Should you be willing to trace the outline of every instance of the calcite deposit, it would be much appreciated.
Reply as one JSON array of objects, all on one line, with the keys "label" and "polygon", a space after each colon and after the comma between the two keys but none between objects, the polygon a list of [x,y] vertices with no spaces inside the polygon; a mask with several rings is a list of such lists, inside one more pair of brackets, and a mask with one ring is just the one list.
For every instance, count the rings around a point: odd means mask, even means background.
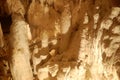
[{"label": "calcite deposit", "polygon": [[120,0],[0,0],[0,24],[1,22],[0,29],[0,80],[119,80],[120,78]]}]

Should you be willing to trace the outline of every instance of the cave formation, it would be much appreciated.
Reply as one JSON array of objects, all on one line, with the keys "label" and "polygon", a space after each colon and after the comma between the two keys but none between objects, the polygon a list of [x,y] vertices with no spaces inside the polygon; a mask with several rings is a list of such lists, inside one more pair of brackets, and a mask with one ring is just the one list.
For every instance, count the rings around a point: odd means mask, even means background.
[{"label": "cave formation", "polygon": [[120,78],[120,0],[1,0],[0,3],[0,80],[119,80]]}]

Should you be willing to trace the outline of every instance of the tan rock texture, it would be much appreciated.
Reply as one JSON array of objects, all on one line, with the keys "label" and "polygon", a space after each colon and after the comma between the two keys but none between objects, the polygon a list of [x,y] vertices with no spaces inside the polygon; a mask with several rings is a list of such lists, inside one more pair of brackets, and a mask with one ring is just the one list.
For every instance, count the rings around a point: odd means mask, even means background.
[{"label": "tan rock texture", "polygon": [[[120,20],[120,0],[1,0],[0,3],[0,23],[1,21],[0,38],[0,80],[119,80],[120,78]],[[9,25],[4,25],[7,24]]]}]

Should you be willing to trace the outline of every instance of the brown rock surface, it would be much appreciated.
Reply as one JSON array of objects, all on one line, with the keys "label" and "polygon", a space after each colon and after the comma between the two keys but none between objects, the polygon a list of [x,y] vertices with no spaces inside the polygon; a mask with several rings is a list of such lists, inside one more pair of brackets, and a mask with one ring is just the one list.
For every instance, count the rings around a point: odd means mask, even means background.
[{"label": "brown rock surface", "polygon": [[[32,75],[34,76],[34,80],[119,80],[120,74],[120,56],[119,58],[120,52],[120,0],[5,0],[0,2],[0,20],[2,28],[0,31],[0,52],[3,56],[0,56],[0,68],[4,68],[3,71],[0,69],[0,80],[10,80],[12,77],[12,80],[27,80],[25,79],[33,80]],[[8,69],[2,65],[7,61],[8,63]],[[3,57],[4,54],[8,54],[6,55]],[[4,72],[8,71],[7,73]],[[9,75],[8,74],[9,71]]]}]

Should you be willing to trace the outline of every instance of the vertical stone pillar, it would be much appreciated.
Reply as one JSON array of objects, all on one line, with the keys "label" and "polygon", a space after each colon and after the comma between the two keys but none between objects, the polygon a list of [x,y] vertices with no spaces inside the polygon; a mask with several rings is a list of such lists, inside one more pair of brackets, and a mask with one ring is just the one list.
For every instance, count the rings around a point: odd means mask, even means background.
[{"label": "vertical stone pillar", "polygon": [[13,79],[14,80],[33,80],[33,76],[32,71],[30,64],[30,55],[28,42],[27,27],[29,27],[27,23],[22,19],[21,20],[21,15],[17,15],[12,17],[13,21],[12,26],[11,24],[10,35],[10,41],[11,55],[12,53],[10,64],[10,68]]}]

